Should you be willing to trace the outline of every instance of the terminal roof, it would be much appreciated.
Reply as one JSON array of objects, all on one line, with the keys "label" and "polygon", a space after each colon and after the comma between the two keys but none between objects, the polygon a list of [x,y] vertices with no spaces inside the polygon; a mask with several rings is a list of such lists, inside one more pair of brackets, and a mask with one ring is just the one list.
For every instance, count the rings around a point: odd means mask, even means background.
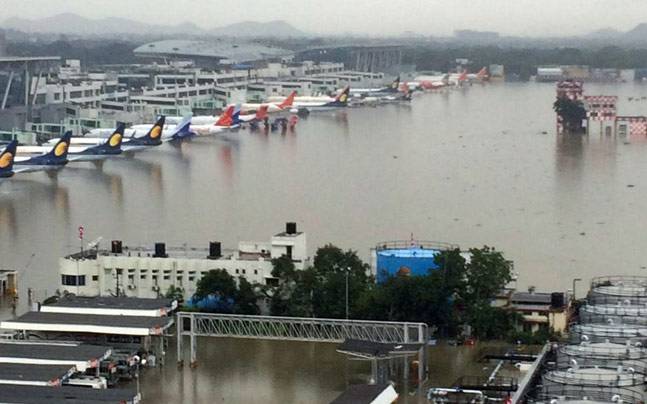
[{"label": "terminal roof", "polygon": [[0,342],[0,362],[2,362],[2,358],[24,358],[50,360],[75,361],[88,361],[105,358],[110,354],[112,348],[105,346],[84,344],[46,343],[37,343],[23,341],[19,342]]},{"label": "terminal roof", "polygon": [[14,320],[7,320],[0,322],[0,328],[5,329],[40,331],[63,332],[82,332],[98,334],[135,335],[158,335],[173,324],[173,317],[149,317],[137,316],[103,315],[39,312],[29,312]]},{"label": "terminal roof", "polygon": [[125,389],[92,389],[80,387],[62,386],[54,388],[50,387],[38,386],[4,385],[0,390],[0,402],[9,402],[19,404],[38,404],[42,403],[55,404],[64,403],[68,404],[77,403],[108,403],[131,402],[137,394],[135,390]]},{"label": "terminal roof", "polygon": [[[64,365],[44,365],[22,364],[0,364],[0,380],[40,382],[47,382],[63,378],[74,370],[74,366]],[[5,389],[4,385],[0,390],[0,392]]]}]

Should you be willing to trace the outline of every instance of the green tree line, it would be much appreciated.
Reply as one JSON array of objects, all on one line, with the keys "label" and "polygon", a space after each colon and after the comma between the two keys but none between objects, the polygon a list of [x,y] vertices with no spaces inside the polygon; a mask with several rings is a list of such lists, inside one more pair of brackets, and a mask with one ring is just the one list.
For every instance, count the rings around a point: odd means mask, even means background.
[{"label": "green tree line", "polygon": [[491,302],[512,278],[512,262],[505,259],[502,253],[490,247],[469,249],[469,260],[457,249],[443,251],[435,257],[436,268],[424,275],[410,276],[404,271],[378,284],[370,274],[369,266],[360,259],[355,251],[341,249],[332,245],[326,245],[317,250],[311,266],[302,270],[296,269],[292,260],[285,256],[272,260],[273,268],[272,275],[277,281],[266,285],[252,285],[241,277],[238,282],[225,271],[212,271],[198,281],[197,298],[215,294],[235,302],[225,311],[243,314],[256,314],[260,312],[259,302],[265,302],[271,315],[328,318],[346,318],[346,284],[348,284],[348,317],[352,319],[423,322],[436,327],[442,335],[451,336],[459,334],[465,325],[469,325],[474,336],[481,338],[501,338],[514,330],[514,324],[518,319],[514,313],[492,306]]}]

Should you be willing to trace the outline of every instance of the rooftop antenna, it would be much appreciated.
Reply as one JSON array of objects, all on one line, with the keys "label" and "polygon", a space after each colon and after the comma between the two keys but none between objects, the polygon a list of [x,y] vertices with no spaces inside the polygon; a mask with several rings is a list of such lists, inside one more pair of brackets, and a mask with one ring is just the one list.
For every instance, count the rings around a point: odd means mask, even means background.
[{"label": "rooftop antenna", "polygon": [[95,239],[87,244],[87,249],[90,250],[94,248],[98,254],[99,246],[100,242],[104,239],[102,238],[104,237],[100,236]]}]

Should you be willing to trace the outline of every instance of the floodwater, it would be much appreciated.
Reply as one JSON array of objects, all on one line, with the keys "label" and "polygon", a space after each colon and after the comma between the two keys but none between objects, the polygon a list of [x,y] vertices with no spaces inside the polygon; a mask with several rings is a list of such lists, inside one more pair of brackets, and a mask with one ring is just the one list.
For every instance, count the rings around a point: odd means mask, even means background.
[{"label": "floodwater", "polygon": [[[575,277],[585,280],[577,286],[580,297],[590,277],[607,274],[647,274],[647,222],[644,218],[647,201],[647,137],[584,136],[557,136],[552,105],[555,94],[553,84],[524,83],[514,84],[493,83],[445,93],[421,94],[410,105],[393,105],[317,114],[301,120],[295,132],[284,135],[241,132],[217,138],[199,138],[176,147],[168,144],[132,157],[109,160],[99,168],[90,163],[71,164],[52,179],[43,173],[20,175],[0,185],[0,267],[20,270],[19,312],[26,310],[26,288],[33,288],[37,299],[53,293],[59,283],[57,257],[78,250],[77,227],[84,225],[86,242],[102,236],[104,248],[110,239],[120,239],[129,245],[150,245],[159,240],[171,245],[208,246],[208,241],[221,240],[225,247],[235,247],[239,240],[265,240],[283,228],[285,221],[294,221],[307,233],[310,252],[327,242],[355,250],[368,261],[370,248],[380,241],[413,238],[456,243],[465,248],[487,244],[503,251],[515,264],[520,289],[534,284],[539,291],[567,290]],[[172,365],[164,370],[163,391],[197,394],[206,402],[202,390],[213,384],[213,396],[228,401],[254,401],[255,397],[235,395],[255,393],[270,402],[325,402],[336,395],[355,374],[345,372],[346,361],[326,345],[237,342],[214,345],[197,371],[174,376]],[[647,115],[647,85],[586,85],[587,94],[620,95],[620,112],[624,115]],[[200,386],[191,386],[191,378],[198,378]],[[148,391],[161,387],[155,382]]]},{"label": "floodwater", "polygon": [[[169,348],[164,367],[145,371],[142,386],[142,395],[146,402],[211,404],[216,403],[297,403],[301,404],[328,403],[334,399],[351,384],[367,383],[371,376],[370,364],[366,361],[350,360],[342,354],[336,352],[336,344],[234,339],[218,339],[205,337],[198,339],[198,365],[194,370],[186,366],[180,369],[176,366],[175,346]],[[479,343],[475,346],[450,346],[443,344],[429,348],[430,374],[426,386],[449,386],[462,375],[488,375],[497,363],[477,363],[482,349],[495,348],[490,344]],[[425,389],[418,390],[414,387],[404,388],[401,383],[397,387],[400,393],[399,403],[426,403]],[[513,367],[508,375],[518,378],[522,375]],[[188,361],[188,349],[184,349],[184,359]]]}]

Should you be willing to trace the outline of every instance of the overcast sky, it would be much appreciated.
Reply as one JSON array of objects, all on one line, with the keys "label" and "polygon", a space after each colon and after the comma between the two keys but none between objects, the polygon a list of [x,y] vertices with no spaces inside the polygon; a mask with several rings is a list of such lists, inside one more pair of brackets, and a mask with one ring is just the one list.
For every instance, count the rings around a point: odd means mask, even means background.
[{"label": "overcast sky", "polygon": [[284,19],[303,31],[328,34],[344,32],[378,34],[398,34],[404,31],[413,31],[425,34],[448,35],[457,29],[490,30],[512,35],[546,36],[581,34],[608,27],[626,31],[639,23],[647,21],[647,0],[399,0],[172,0],[0,0],[0,21],[12,16],[31,18],[45,17],[64,12],[70,12],[93,18],[112,16],[123,17],[150,22],[170,23],[190,21],[207,29],[245,20],[262,21]]}]

